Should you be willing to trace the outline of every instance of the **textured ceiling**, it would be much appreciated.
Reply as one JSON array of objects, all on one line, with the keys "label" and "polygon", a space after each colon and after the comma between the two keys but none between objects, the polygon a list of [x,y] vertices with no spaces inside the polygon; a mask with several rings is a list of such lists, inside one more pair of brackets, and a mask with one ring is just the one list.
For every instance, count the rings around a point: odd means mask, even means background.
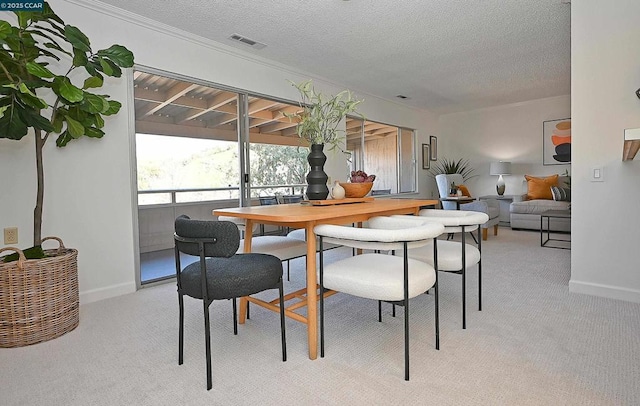
[{"label": "textured ceiling", "polygon": [[[568,94],[570,90],[570,4],[565,0],[314,0],[191,0],[187,1],[129,0],[102,0],[102,2],[267,59],[299,69],[344,85],[355,92],[368,93],[403,104],[440,113],[460,111]],[[235,33],[267,45],[264,49],[256,50],[227,38]],[[395,98],[400,94],[411,98],[406,100]]]}]

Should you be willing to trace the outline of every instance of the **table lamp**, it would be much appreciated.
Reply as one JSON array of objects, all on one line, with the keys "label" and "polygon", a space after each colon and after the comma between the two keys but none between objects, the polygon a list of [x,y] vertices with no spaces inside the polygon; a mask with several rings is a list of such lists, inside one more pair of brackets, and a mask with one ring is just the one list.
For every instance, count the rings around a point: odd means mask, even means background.
[{"label": "table lamp", "polygon": [[498,162],[492,162],[490,166],[490,175],[499,175],[498,182],[497,180],[496,188],[498,195],[502,196],[505,191],[505,183],[502,175],[511,175],[511,162],[506,162],[500,161]]}]

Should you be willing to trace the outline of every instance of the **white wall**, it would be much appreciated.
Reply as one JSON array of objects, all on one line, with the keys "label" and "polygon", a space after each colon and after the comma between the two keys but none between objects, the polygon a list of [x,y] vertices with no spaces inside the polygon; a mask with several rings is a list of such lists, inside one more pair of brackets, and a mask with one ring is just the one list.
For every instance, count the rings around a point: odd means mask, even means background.
[{"label": "white wall", "polygon": [[506,188],[505,194],[520,194],[525,174],[538,176],[564,172],[571,165],[542,165],[542,127],[544,121],[570,117],[570,95],[531,101],[439,116],[438,158],[458,159],[465,158],[470,160],[477,176],[468,182],[471,187],[470,191],[474,196],[495,195],[498,176],[489,176],[489,167],[491,162],[499,160],[512,162],[512,175],[504,177]]},{"label": "white wall", "polygon": [[[572,117],[572,264],[569,291],[640,302],[640,275],[636,251],[640,245],[640,216],[637,211],[640,198],[640,157],[628,162],[621,162],[624,128],[640,128],[640,102],[633,92],[640,87],[640,50],[634,45],[640,36],[637,18],[640,13],[640,2],[633,0],[616,0],[605,5],[599,0],[572,1],[572,96],[552,98],[441,116],[439,120],[439,156],[453,158],[468,157],[478,169],[479,177],[469,182],[475,194],[494,194],[496,177],[488,175],[490,161],[507,160],[514,163],[514,176],[506,177],[507,194],[517,193],[521,186],[521,175],[526,173],[543,175],[563,172],[567,165],[542,166],[542,121],[567,117]],[[604,182],[592,182],[590,176],[595,167],[604,168]]]},{"label": "white wall", "polygon": [[[640,215],[638,211],[640,199],[640,157],[628,162],[621,162],[624,128],[640,128],[640,101],[633,92],[640,87],[640,49],[637,45],[640,32],[638,21],[640,14],[640,3],[636,0],[617,0],[605,3],[597,0],[581,0],[572,2],[572,125],[573,141],[572,216],[572,275],[570,285],[571,291],[617,298],[640,302],[640,276],[637,251],[640,244]],[[592,167],[604,167],[604,182],[590,182]]]},{"label": "white wall", "polygon": [[[106,136],[101,140],[84,139],[73,142],[64,149],[58,149],[50,141],[45,152],[46,182],[43,234],[60,236],[68,246],[79,249],[79,272],[81,304],[135,290],[135,254],[134,211],[136,196],[132,193],[131,176],[135,167],[130,150],[130,139],[134,131],[131,118],[133,114],[131,72],[127,78],[108,80],[103,91],[124,104],[121,113],[106,120]],[[301,81],[312,76],[276,64],[257,60],[226,46],[215,46],[157,23],[147,22],[97,2],[51,0],[52,7],[66,22],[82,29],[92,41],[93,48],[98,49],[118,43],[126,46],[134,52],[137,64],[233,87],[296,101],[299,94],[286,80]],[[21,248],[31,246],[32,211],[35,200],[35,175],[32,138],[26,137],[21,142],[0,139],[0,169],[4,175],[0,179],[0,227],[19,226]],[[436,117],[428,112],[411,109],[364,94],[358,94],[357,89],[353,89],[359,97],[366,99],[361,110],[369,119],[417,129],[419,146],[437,126]],[[344,165],[329,158],[327,172],[331,177],[344,176]],[[321,91],[331,93],[342,90],[342,86],[315,78],[314,82]],[[422,186],[426,183],[425,173],[419,172],[422,194],[429,195]]]}]

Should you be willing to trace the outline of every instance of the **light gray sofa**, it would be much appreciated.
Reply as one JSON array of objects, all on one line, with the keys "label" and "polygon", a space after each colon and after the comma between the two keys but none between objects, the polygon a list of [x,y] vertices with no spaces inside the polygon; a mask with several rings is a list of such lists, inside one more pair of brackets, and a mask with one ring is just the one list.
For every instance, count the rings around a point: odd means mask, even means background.
[{"label": "light gray sofa", "polygon": [[[540,217],[541,213],[547,210],[565,210],[570,209],[570,201],[559,201],[540,199],[528,200],[526,191],[527,189],[526,179],[523,183],[523,189],[524,193],[520,195],[515,195],[513,201],[510,205],[510,224],[512,229],[521,229],[540,230]],[[549,226],[551,231],[571,232],[571,222],[570,218],[551,218]],[[559,176],[558,183],[560,187],[567,187],[567,177]],[[543,230],[547,229],[546,219],[543,224]]]}]

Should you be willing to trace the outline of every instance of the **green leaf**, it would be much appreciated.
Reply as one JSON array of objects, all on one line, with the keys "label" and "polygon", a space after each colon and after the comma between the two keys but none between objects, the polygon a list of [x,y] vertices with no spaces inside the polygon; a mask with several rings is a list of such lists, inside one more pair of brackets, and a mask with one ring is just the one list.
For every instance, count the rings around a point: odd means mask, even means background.
[{"label": "green leaf", "polygon": [[52,131],[59,134],[62,130],[65,117],[64,118],[63,112],[59,110],[55,117],[54,118],[52,123],[54,130]]},{"label": "green leaf", "polygon": [[92,114],[102,113],[110,108],[109,104],[106,99],[102,96],[96,95],[91,93],[85,92],[84,97],[83,103],[81,104],[81,108],[86,111]]},{"label": "green leaf", "polygon": [[15,94],[17,98],[26,105],[31,107],[35,109],[44,109],[48,107],[47,103],[42,99],[36,96],[30,92],[23,92],[19,94]]},{"label": "green leaf", "polygon": [[122,105],[118,102],[114,100],[108,100],[109,105],[109,109],[102,113],[103,115],[108,116],[115,114],[117,114],[120,109]]},{"label": "green leaf", "polygon": [[52,125],[48,119],[40,115],[38,110],[26,108],[19,110],[22,119],[28,126],[33,128],[36,130],[42,130],[46,132],[50,132],[54,129]]},{"label": "green leaf", "polygon": [[79,122],[75,120],[68,116],[66,116],[67,128],[68,131],[71,136],[72,137],[77,139],[85,134],[85,127]]},{"label": "green leaf", "polygon": [[27,86],[24,82],[21,82],[18,87],[19,91],[24,94],[30,95],[35,97],[35,95]]},{"label": "green leaf", "polygon": [[123,46],[115,44],[108,48],[97,52],[97,55],[107,58],[113,62],[120,67],[127,68],[133,66],[134,62],[134,58],[133,53]]},{"label": "green leaf", "polygon": [[109,60],[105,60],[107,64],[108,64],[112,71],[112,72],[109,76],[115,77],[117,78],[121,77],[122,73],[122,70],[113,62]]},{"label": "green leaf", "polygon": [[28,25],[30,18],[30,13],[18,12],[17,11],[18,23],[21,29],[22,28],[26,28]]},{"label": "green leaf", "polygon": [[79,102],[83,100],[84,92],[80,89],[73,85],[67,77],[57,77],[54,81],[57,86],[58,94],[69,102],[74,103]]},{"label": "green leaf", "polygon": [[2,117],[0,117],[0,138],[7,138],[11,139],[18,140],[22,139],[27,133],[27,126],[21,118],[17,111],[17,108],[13,107],[13,108],[8,109]]},{"label": "green leaf", "polygon": [[101,115],[97,114],[93,116],[94,122],[95,127],[99,129],[104,127],[105,122]]},{"label": "green leaf", "polygon": [[73,66],[79,67],[86,66],[88,62],[88,58],[87,57],[86,52],[80,50],[74,47],[73,52]]},{"label": "green leaf", "polygon": [[73,139],[69,133],[68,131],[64,131],[56,140],[56,145],[59,147],[63,147],[67,145],[69,141]]},{"label": "green leaf", "polygon": [[85,128],[85,135],[92,138],[101,138],[103,137],[105,133],[101,130],[93,127],[87,127],[89,128]]},{"label": "green leaf", "polygon": [[64,32],[66,37],[73,47],[80,50],[84,52],[91,52],[90,42],[87,36],[83,33],[76,27],[67,24],[64,28]]},{"label": "green leaf", "polygon": [[93,61],[91,61],[84,66],[84,67],[87,72],[90,76],[99,76],[99,73],[98,73]]},{"label": "green leaf", "polygon": [[0,118],[4,116],[4,112],[11,106],[9,105],[5,105],[0,107]]},{"label": "green leaf", "polygon": [[83,85],[83,89],[96,88],[100,88],[103,84],[103,80],[102,76],[91,76],[85,80]]},{"label": "green leaf", "polygon": [[12,31],[11,26],[7,21],[0,21],[0,40],[4,40],[7,36],[11,35]]},{"label": "green leaf", "polygon": [[105,59],[101,58],[100,57],[99,61],[102,71],[108,76],[112,76],[114,72],[110,64]]},{"label": "green leaf", "polygon": [[27,62],[26,64],[26,68],[29,73],[40,78],[52,78],[56,76],[48,69],[44,66],[38,63],[34,62]]}]

